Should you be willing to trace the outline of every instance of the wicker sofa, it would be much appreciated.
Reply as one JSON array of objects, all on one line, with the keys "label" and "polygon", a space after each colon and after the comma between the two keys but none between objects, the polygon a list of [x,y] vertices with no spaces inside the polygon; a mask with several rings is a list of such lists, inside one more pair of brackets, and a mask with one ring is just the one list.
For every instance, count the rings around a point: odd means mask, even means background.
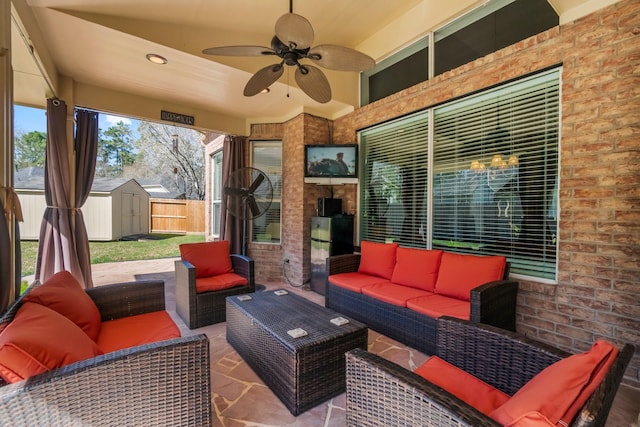
[{"label": "wicker sofa", "polygon": [[[4,379],[0,385],[0,425],[27,426],[45,425],[50,426],[120,426],[124,425],[165,426],[210,426],[212,422],[211,405],[209,342],[205,334],[184,337],[178,337],[126,348],[66,364],[9,384]],[[154,280],[102,286],[85,290],[99,311],[103,325],[109,321],[119,322],[140,315],[160,313],[165,311],[164,281]],[[13,322],[21,307],[33,303],[27,296],[38,286],[32,286],[0,317],[0,337]],[[66,333],[59,340],[65,342]]]},{"label": "wicker sofa", "polygon": [[[607,368],[603,368],[592,382],[587,374],[583,381],[591,381],[586,392],[571,405],[566,401],[568,381],[562,381],[558,376],[546,377],[541,391],[540,372],[551,365],[571,355],[564,351],[528,338],[520,334],[486,325],[445,317],[438,320],[438,334],[437,356],[458,368],[511,396],[536,377],[539,396],[550,401],[542,412],[573,407],[573,421],[569,415],[568,425],[575,427],[604,427],[612,404],[625,370],[633,353],[633,346],[626,344],[617,355],[611,354],[612,364]],[[371,353],[359,349],[348,352],[346,356],[346,402],[348,426],[448,426],[498,426],[503,425],[439,386],[411,371]],[[521,402],[525,399],[525,411],[538,412],[528,407],[534,400],[520,394]],[[560,372],[584,372],[564,366]]]},{"label": "wicker sofa", "polygon": [[[429,355],[435,354],[436,324],[438,316],[447,315],[492,325],[509,330],[515,330],[515,316],[518,281],[508,280],[509,264],[503,257],[483,257],[400,247],[396,244],[373,243],[362,241],[360,253],[334,256],[327,258],[326,267],[328,274],[325,303],[327,307],[367,324],[370,328]],[[438,288],[445,281],[449,282],[449,292]],[[423,302],[436,301],[436,306],[425,308]],[[484,265],[487,261],[491,264],[491,272]],[[369,258],[365,267],[365,257]]]}]

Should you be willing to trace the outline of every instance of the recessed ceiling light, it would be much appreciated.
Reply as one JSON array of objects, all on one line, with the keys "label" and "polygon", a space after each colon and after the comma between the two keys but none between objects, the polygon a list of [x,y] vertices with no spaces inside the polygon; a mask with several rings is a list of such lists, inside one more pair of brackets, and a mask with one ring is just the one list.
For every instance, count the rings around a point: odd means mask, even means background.
[{"label": "recessed ceiling light", "polygon": [[155,64],[160,64],[162,65],[167,63],[168,62],[166,58],[157,54],[150,53],[146,55],[146,59]]}]

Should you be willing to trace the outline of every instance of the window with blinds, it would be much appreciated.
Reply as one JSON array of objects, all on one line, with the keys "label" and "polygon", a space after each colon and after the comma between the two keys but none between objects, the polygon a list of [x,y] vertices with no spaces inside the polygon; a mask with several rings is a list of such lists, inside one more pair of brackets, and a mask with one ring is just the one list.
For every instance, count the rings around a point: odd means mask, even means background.
[{"label": "window with blinds", "polygon": [[362,171],[362,178],[360,184],[360,239],[379,242],[396,241],[408,246],[426,247],[426,227],[428,168],[428,112],[423,112],[360,132]]},{"label": "window with blinds", "polygon": [[273,198],[270,206],[266,213],[252,221],[252,241],[263,243],[280,243],[281,205],[282,159],[282,141],[252,141],[252,148],[251,155],[253,167],[262,171],[266,174],[271,182],[273,189]]},{"label": "window with blinds", "polygon": [[[363,240],[396,241],[405,246],[436,248],[463,253],[508,256],[512,273],[548,279],[556,278],[556,249],[559,113],[559,70],[553,70],[442,105],[431,110],[360,132],[361,149],[365,154],[361,189],[360,236]],[[429,113],[434,114],[432,127],[428,122]]]},{"label": "window with blinds", "polygon": [[221,149],[211,155],[211,187],[212,191],[211,196],[211,234],[216,237],[218,237],[220,233],[221,210],[222,194],[222,167],[223,153]]}]

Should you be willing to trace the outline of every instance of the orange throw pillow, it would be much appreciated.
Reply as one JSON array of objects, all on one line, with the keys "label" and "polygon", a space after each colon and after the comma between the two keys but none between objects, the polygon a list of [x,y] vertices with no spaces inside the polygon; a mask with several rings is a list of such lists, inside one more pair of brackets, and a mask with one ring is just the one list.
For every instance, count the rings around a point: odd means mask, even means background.
[{"label": "orange throw pillow", "polygon": [[444,295],[468,301],[470,301],[470,291],[478,286],[490,282],[503,279],[506,265],[506,257],[502,256],[481,256],[466,254],[459,254],[448,252],[444,252],[442,258],[435,287],[435,292]]},{"label": "orange throw pillow", "polygon": [[523,422],[522,418],[528,414],[538,413],[540,417],[548,420],[551,425],[555,425],[562,420],[569,426],[581,406],[574,405],[581,398],[583,405],[588,396],[582,392],[588,389],[594,389],[602,379],[606,371],[619,352],[613,345],[603,340],[597,340],[589,351],[571,356],[561,360],[547,367],[533,378],[512,396],[506,403],[495,410],[489,416],[498,422],[506,426],[515,426]]},{"label": "orange throw pillow", "polygon": [[25,296],[23,301],[36,303],[47,307],[57,312],[66,317],[73,322],[85,332],[92,340],[96,340],[100,330],[101,324],[101,315],[97,307],[91,298],[85,291],[75,277],[69,271],[62,271],[55,274],[41,285],[29,291]]},{"label": "orange throw pillow", "polygon": [[363,241],[361,243],[361,258],[358,271],[360,273],[391,279],[396,261],[396,251],[398,247],[398,243],[382,243]]},{"label": "orange throw pillow", "polygon": [[396,262],[391,279],[393,283],[404,285],[433,292],[436,281],[443,251],[441,250],[432,250],[398,247],[396,254]]},{"label": "orange throw pillow", "polygon": [[487,415],[510,399],[508,395],[466,372],[436,356],[432,356],[423,364],[415,370],[415,373],[447,391],[474,408]]},{"label": "orange throw pillow", "polygon": [[17,382],[35,375],[79,361],[91,358],[102,354],[95,342],[90,339],[83,331],[70,320],[53,310],[35,303],[25,302],[18,310],[13,320],[0,335],[0,376],[10,383]]},{"label": "orange throw pillow", "polygon": [[179,247],[182,259],[192,264],[196,269],[196,278],[208,277],[226,273],[232,273],[233,271],[230,255],[229,241],[223,240],[221,241],[216,241],[197,243],[180,244]]}]

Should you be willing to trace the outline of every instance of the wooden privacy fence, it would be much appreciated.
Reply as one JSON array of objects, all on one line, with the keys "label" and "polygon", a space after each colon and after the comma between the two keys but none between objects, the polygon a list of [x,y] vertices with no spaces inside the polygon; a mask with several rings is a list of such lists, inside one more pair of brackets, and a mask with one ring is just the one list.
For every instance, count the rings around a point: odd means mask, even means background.
[{"label": "wooden privacy fence", "polygon": [[184,200],[166,199],[150,198],[150,229],[151,233],[205,233],[205,201],[197,200]]}]

